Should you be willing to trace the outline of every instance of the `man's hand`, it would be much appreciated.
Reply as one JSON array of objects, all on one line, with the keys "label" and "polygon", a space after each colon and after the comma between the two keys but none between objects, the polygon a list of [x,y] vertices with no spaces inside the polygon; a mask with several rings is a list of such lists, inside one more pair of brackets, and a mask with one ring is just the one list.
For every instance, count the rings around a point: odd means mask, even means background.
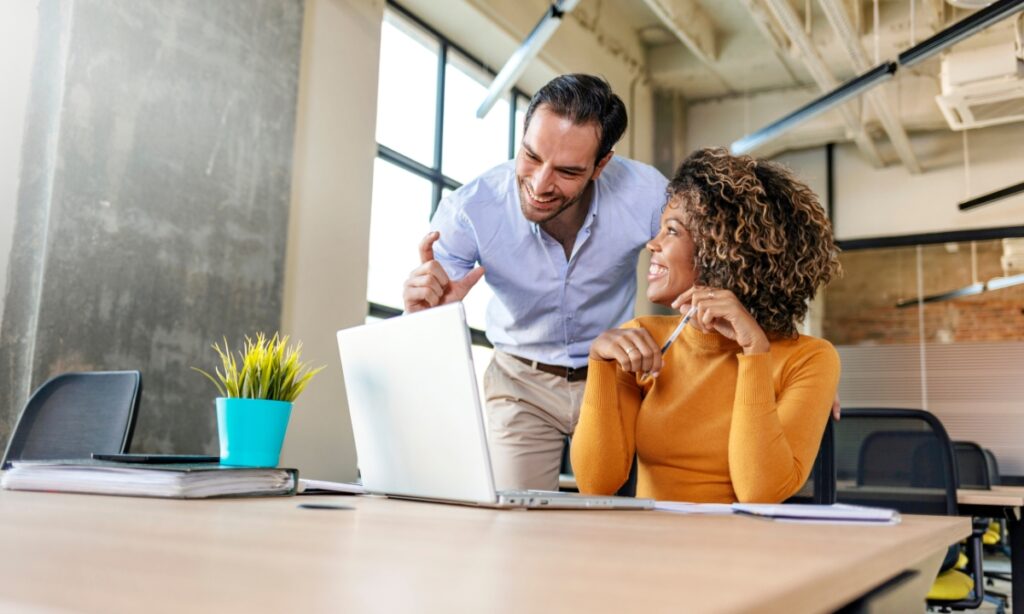
[{"label": "man's hand", "polygon": [[410,313],[432,307],[462,300],[473,286],[477,283],[484,273],[484,267],[476,267],[458,281],[450,281],[442,266],[434,260],[433,245],[439,238],[439,232],[433,231],[426,235],[419,246],[421,265],[412,272],[404,284],[403,299],[406,313]]},{"label": "man's hand", "polygon": [[840,400],[838,392],[836,394],[831,408],[832,416],[836,421],[840,420],[841,416],[841,411]]}]

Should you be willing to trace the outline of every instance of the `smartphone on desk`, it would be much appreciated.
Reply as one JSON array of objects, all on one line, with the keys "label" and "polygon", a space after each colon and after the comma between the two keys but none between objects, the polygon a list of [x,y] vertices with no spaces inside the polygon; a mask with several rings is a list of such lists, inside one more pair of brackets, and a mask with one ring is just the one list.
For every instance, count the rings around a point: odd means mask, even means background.
[{"label": "smartphone on desk", "polygon": [[130,453],[112,454],[93,453],[91,457],[96,460],[128,463],[151,464],[208,463],[218,463],[220,460],[219,456],[215,456],[191,454],[134,454]]}]

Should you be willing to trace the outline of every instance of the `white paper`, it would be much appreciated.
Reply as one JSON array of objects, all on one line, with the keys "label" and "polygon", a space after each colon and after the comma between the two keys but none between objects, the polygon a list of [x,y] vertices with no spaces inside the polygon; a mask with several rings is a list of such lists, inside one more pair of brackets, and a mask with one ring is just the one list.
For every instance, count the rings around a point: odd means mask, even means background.
[{"label": "white paper", "polygon": [[667,501],[656,501],[654,509],[660,511],[682,514],[701,515],[728,515],[734,513],[731,504],[698,503]]},{"label": "white paper", "polygon": [[307,490],[321,490],[349,494],[365,494],[366,492],[362,485],[351,483],[345,483],[317,480],[299,479],[299,484],[298,493],[300,494]]},{"label": "white paper", "polygon": [[897,511],[890,509],[841,504],[827,505],[799,504],[744,504],[736,503],[731,506],[736,512],[791,522],[834,522],[867,524],[898,524],[901,517]]}]

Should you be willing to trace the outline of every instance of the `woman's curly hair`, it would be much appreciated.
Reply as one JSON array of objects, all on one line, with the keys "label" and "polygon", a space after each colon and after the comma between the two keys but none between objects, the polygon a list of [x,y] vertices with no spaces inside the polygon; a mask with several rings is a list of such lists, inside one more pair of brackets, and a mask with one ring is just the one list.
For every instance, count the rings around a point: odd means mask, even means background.
[{"label": "woman's curly hair", "polygon": [[796,324],[803,320],[815,291],[841,273],[841,269],[830,223],[815,194],[782,165],[745,156],[733,156],[723,149],[699,149],[682,162],[668,187],[668,207],[684,207],[686,226],[694,241],[697,284],[730,289],[766,332],[773,337],[792,337],[796,335]]}]

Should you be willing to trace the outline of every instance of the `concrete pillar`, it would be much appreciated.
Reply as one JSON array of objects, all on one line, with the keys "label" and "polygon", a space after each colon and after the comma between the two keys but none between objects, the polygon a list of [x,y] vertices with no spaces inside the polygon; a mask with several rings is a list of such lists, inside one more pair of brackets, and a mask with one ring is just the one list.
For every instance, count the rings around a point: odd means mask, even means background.
[{"label": "concrete pillar", "polygon": [[226,335],[233,343],[258,331],[274,332],[280,326],[303,9],[302,0],[167,0],[152,2],[41,0],[37,56],[31,83],[10,273],[0,341],[0,443],[4,443],[29,392],[50,376],[70,370],[142,369],[145,389],[133,449],[156,452],[215,452],[214,387],[189,367],[211,367],[216,357],[208,345]]}]

